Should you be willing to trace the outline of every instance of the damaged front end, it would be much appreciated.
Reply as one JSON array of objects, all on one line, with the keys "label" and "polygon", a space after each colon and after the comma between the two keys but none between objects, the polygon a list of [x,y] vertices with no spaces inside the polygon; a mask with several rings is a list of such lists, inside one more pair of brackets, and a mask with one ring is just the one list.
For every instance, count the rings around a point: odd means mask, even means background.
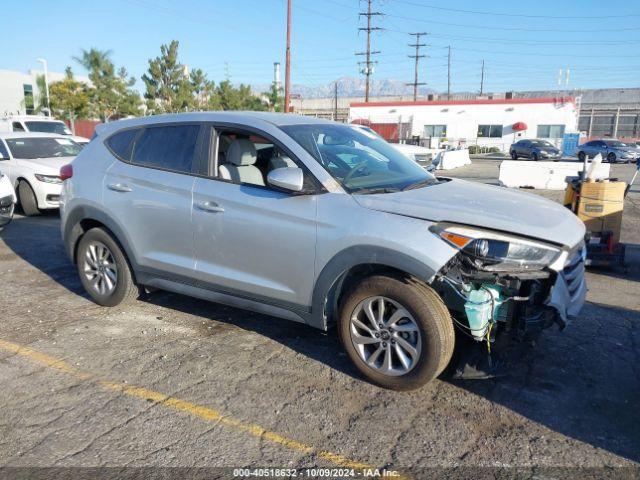
[{"label": "damaged front end", "polygon": [[520,339],[530,339],[555,323],[563,328],[575,318],[584,304],[587,290],[584,275],[584,244],[580,243],[572,248],[558,246],[542,242],[480,229],[449,224],[436,224],[430,230],[460,251],[439,271],[433,285],[439,292],[451,312],[455,323],[459,330],[478,342],[486,342],[488,351],[497,334],[505,333]]}]

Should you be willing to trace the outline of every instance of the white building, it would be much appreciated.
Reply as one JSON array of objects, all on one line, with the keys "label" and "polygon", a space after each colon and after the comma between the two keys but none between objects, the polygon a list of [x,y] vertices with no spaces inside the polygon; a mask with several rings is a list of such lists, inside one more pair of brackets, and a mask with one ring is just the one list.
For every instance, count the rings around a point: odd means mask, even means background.
[{"label": "white building", "polygon": [[[44,95],[44,92],[39,92],[36,79],[39,75],[43,75],[44,71],[30,70],[26,73],[8,70],[0,70],[0,116],[19,114],[19,115],[32,114],[36,104],[36,100],[40,95]],[[65,73],[47,72],[49,84],[50,83],[64,79]],[[75,76],[77,80],[89,84],[89,78],[81,76]]]},{"label": "white building", "polygon": [[559,145],[564,134],[576,132],[578,113],[576,103],[572,97],[557,98],[482,99],[442,101],[363,102],[351,103],[349,111],[349,122],[368,124],[385,138],[392,141],[400,141],[419,137],[422,144],[435,147],[444,140],[451,146],[466,145],[494,146],[506,152],[511,144],[521,138],[543,138]]}]

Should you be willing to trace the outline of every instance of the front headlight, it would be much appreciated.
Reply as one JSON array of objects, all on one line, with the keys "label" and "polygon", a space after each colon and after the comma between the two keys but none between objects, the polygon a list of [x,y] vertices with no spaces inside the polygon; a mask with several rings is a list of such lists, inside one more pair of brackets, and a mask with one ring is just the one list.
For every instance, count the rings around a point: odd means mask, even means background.
[{"label": "front headlight", "polygon": [[459,249],[463,255],[472,265],[481,270],[492,272],[534,271],[549,267],[562,253],[561,249],[547,244],[518,237],[467,227],[448,225],[434,225],[429,229],[434,233],[450,244]]},{"label": "front headlight", "polygon": [[541,156],[546,157],[544,156],[549,156],[549,152],[545,151],[541,151],[540,154]]},{"label": "front headlight", "polygon": [[58,184],[62,183],[62,180],[58,177],[60,176],[53,175],[49,175],[35,174],[36,179],[42,182],[49,183]]}]

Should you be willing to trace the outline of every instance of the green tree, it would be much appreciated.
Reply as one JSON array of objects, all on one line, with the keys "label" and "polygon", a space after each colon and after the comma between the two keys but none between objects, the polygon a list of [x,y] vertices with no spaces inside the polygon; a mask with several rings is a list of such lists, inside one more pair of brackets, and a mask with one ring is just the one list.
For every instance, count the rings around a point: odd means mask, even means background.
[{"label": "green tree", "polygon": [[179,42],[174,40],[168,45],[161,45],[161,56],[149,60],[148,72],[141,76],[146,88],[144,96],[147,101],[147,108],[156,113],[188,111],[193,109],[197,106],[195,91],[196,86],[202,93],[206,82],[206,78],[201,70],[197,71],[196,85],[192,82],[192,78],[188,74],[185,66],[178,62],[178,52]]},{"label": "green tree", "polygon": [[128,76],[126,69],[123,67],[116,71],[116,67],[110,59],[111,51],[103,51],[93,48],[89,50],[83,50],[81,56],[73,58],[87,70],[92,84],[88,91],[89,101],[89,114],[104,121],[131,115],[139,115],[141,102],[139,95],[132,87],[135,83],[135,79]]},{"label": "green tree", "polygon": [[269,110],[276,112],[282,112],[284,108],[284,98],[282,95],[283,89],[276,82],[272,82],[271,86],[269,91],[263,94],[267,98]]},{"label": "green tree", "polygon": [[65,69],[65,77],[63,80],[51,83],[49,89],[52,114],[56,116],[71,119],[87,117],[89,112],[89,88],[86,84],[75,79],[70,66]]},{"label": "green tree", "polygon": [[257,96],[254,96],[249,85],[240,84],[237,88],[233,86],[229,80],[225,80],[220,83],[216,89],[216,95],[220,105],[220,109],[225,110],[265,110],[269,107]]},{"label": "green tree", "polygon": [[195,69],[190,72],[190,80],[192,92],[194,96],[194,100],[193,102],[195,110],[205,110],[210,109],[215,110],[220,109],[219,100],[216,95],[215,84],[213,81],[209,81],[205,73],[200,69]]}]

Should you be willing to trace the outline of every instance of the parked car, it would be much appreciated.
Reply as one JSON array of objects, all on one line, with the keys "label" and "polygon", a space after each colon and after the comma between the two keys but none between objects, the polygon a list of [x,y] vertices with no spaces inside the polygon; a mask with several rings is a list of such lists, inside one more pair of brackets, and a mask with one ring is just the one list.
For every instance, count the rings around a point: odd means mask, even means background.
[{"label": "parked car", "polygon": [[[433,152],[429,149],[418,145],[395,143],[388,143],[394,148],[399,151],[410,159],[414,161],[424,168],[429,168],[433,159]],[[370,134],[382,137],[374,130],[367,126],[358,124],[350,124],[351,127]]]},{"label": "parked car", "polygon": [[14,115],[5,117],[0,119],[0,132],[31,132],[55,134],[67,136],[82,147],[88,143],[90,139],[80,136],[74,135],[69,128],[64,122],[46,116],[32,115]]},{"label": "parked car", "polygon": [[378,137],[341,124],[303,116],[260,112],[210,112],[153,116],[99,125],[94,140],[68,165],[62,167],[61,228],[66,249],[88,294],[100,305],[113,306],[131,301],[145,288],[164,289],[292,320],[325,330],[334,322],[348,356],[365,376],[374,383],[393,389],[413,389],[437,377],[450,361],[455,343],[454,326],[483,346],[497,335],[530,336],[555,323],[562,325],[576,317],[585,300],[584,224],[564,206],[535,195],[477,183],[436,178]]},{"label": "parked car", "polygon": [[62,181],[59,177],[59,171],[62,166],[70,162],[80,151],[81,147],[66,136],[41,133],[17,133],[0,133],[0,168],[9,178],[17,193],[19,203],[25,215],[29,216],[38,215],[41,210],[58,208]]},{"label": "parked car", "polygon": [[529,158],[536,161],[541,160],[552,160],[556,161],[560,160],[562,156],[561,151],[548,141],[536,139],[523,139],[511,145],[510,150],[510,155],[513,160],[516,160],[521,157],[525,158]]},{"label": "parked car", "polygon": [[17,200],[13,186],[9,178],[0,171],[0,231],[13,219],[14,207]]},{"label": "parked car", "polygon": [[634,145],[630,145],[614,139],[609,139],[605,140],[592,140],[578,146],[577,155],[580,160],[584,161],[586,157],[591,158],[595,157],[597,154],[601,154],[603,161],[611,163],[621,162],[630,163],[640,157],[640,149]]}]

